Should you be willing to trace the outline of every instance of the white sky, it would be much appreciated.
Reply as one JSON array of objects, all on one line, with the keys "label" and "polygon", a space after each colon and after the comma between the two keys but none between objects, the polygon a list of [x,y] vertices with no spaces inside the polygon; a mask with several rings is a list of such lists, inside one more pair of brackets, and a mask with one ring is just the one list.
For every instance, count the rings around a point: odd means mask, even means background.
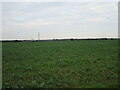
[{"label": "white sky", "polygon": [[40,32],[40,38],[43,39],[47,39],[52,38],[50,39],[57,38],[76,38],[103,37],[117,37],[118,35],[118,3],[116,2],[3,2],[2,5],[3,25],[3,39],[37,39],[37,33]]}]

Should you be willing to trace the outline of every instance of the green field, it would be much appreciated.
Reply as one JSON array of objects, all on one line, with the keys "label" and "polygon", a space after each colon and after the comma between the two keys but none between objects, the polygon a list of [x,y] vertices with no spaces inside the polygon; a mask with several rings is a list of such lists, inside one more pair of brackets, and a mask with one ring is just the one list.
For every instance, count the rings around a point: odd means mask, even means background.
[{"label": "green field", "polygon": [[3,88],[114,88],[118,87],[118,41],[116,40],[77,40],[71,41],[67,40],[69,41],[54,41],[34,42],[3,42],[2,46],[3,52],[2,50],[2,54],[3,61],[2,59],[3,67]]}]

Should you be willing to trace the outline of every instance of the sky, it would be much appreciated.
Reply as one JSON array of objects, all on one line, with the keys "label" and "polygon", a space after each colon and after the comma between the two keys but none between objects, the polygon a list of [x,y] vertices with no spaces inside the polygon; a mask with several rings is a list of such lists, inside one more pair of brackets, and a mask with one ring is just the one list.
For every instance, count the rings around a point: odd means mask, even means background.
[{"label": "sky", "polygon": [[2,39],[38,39],[38,31],[40,34],[40,39],[50,39],[69,38],[93,38],[102,37],[100,38],[107,37],[117,37],[118,35],[118,3],[116,2],[5,2],[3,3],[2,4],[2,16],[3,14],[2,21],[2,30],[3,28],[2,35]]}]

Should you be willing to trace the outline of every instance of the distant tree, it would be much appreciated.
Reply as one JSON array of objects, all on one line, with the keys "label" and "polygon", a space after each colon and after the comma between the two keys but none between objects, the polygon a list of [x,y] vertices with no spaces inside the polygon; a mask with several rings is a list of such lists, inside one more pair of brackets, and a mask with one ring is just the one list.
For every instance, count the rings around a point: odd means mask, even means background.
[{"label": "distant tree", "polygon": [[71,38],[71,42],[72,41],[75,39]]},{"label": "distant tree", "polygon": [[18,42],[18,40],[15,40],[15,42]]}]

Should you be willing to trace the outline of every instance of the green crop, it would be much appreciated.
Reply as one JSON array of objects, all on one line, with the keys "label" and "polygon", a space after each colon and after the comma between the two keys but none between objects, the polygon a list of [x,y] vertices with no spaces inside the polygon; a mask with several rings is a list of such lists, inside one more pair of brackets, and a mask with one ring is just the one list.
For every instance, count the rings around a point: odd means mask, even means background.
[{"label": "green crop", "polygon": [[2,63],[3,63],[2,67],[3,69],[2,73],[3,77],[3,88],[117,88],[118,86],[118,41],[116,40],[75,40],[71,41],[70,40],[66,41],[55,41],[33,42],[3,42],[2,47],[2,59],[3,57]]}]

